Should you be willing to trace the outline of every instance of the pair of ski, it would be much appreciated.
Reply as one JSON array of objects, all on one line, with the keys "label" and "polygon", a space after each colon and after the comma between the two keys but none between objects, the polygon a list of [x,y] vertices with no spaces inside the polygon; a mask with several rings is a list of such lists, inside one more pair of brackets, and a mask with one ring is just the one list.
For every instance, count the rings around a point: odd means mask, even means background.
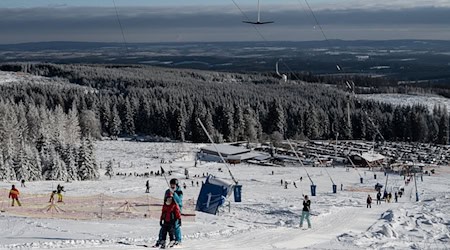
[{"label": "pair of ski", "polygon": [[152,246],[152,248],[158,248],[158,247],[162,249],[169,248],[180,248],[181,246],[175,241],[170,241],[166,246],[164,242],[164,245],[162,245],[158,244],[158,243]]}]

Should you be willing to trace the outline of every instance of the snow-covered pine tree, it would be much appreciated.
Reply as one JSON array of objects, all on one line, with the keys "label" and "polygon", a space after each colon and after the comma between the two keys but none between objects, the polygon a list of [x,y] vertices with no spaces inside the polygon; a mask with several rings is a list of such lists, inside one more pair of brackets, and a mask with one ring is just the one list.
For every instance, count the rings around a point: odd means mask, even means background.
[{"label": "snow-covered pine tree", "polygon": [[98,169],[96,164],[92,141],[91,141],[90,137],[86,137],[82,139],[80,148],[79,152],[78,163],[78,175],[80,180],[93,180],[98,178]]},{"label": "snow-covered pine tree", "polygon": [[0,150],[0,180],[3,181],[8,180],[10,176],[9,171],[10,173],[9,165],[8,168],[4,161],[3,154]]},{"label": "snow-covered pine tree", "polygon": [[18,152],[14,158],[14,166],[13,168],[16,175],[16,179],[19,180],[29,180],[29,168],[30,170],[29,155],[28,157],[27,152],[25,149],[25,143],[22,141]]},{"label": "snow-covered pine tree", "polygon": [[67,171],[65,163],[61,158],[58,153],[57,153],[55,148],[51,148],[50,151],[50,169],[49,167],[45,173],[44,172],[45,179],[50,180],[67,180]]},{"label": "snow-covered pine tree", "polygon": [[42,169],[41,162],[38,150],[34,147],[29,146],[28,144],[26,147],[27,156],[29,157],[29,167],[30,165],[29,174],[29,181],[35,181],[42,180]]},{"label": "snow-covered pine tree", "polygon": [[110,124],[110,128],[109,132],[110,134],[113,138],[117,138],[121,132],[121,122],[122,124],[116,104],[113,104],[112,108],[111,109]]},{"label": "snow-covered pine tree", "polygon": [[108,161],[108,162],[105,169],[106,170],[105,175],[109,177],[111,179],[114,174],[113,165],[113,161],[112,160]]},{"label": "snow-covered pine tree", "polygon": [[70,181],[79,180],[78,173],[78,165],[76,161],[77,157],[77,150],[76,148],[72,148],[71,144],[70,146],[66,146],[65,150],[64,148],[64,153],[63,158],[66,165],[67,171],[67,180],[72,180]]}]

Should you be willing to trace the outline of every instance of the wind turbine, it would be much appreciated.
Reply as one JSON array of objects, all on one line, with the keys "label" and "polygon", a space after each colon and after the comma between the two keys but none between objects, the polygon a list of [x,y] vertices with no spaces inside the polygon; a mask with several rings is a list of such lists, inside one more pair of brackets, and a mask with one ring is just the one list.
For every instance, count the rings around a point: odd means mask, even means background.
[{"label": "wind turbine", "polygon": [[274,23],[274,21],[261,21],[260,18],[260,1],[258,0],[258,11],[257,20],[256,22],[248,21],[243,21],[241,22],[252,24],[259,25],[263,24],[267,24]]}]

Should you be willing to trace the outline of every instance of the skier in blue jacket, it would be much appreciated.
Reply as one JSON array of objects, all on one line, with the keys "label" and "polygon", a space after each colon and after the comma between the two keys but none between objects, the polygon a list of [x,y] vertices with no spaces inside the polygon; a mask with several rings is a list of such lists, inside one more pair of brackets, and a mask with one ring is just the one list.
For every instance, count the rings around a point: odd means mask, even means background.
[{"label": "skier in blue jacket", "polygon": [[[183,205],[182,201],[183,199],[183,193],[179,185],[178,179],[174,178],[170,180],[169,185],[170,183],[170,188],[166,190],[164,197],[172,196],[174,201],[178,206],[180,210],[180,213],[182,213],[182,209]],[[175,245],[179,245],[181,242],[182,237],[181,230],[181,223],[180,221],[176,221],[175,226],[175,238],[176,240]],[[155,246],[156,247],[160,246],[162,239],[162,230],[160,230],[159,234],[159,238]]]}]

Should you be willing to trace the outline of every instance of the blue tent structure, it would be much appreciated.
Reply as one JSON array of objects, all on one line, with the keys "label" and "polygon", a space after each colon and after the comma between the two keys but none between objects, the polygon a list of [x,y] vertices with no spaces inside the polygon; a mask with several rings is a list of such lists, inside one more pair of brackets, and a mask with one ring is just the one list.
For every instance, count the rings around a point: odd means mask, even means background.
[{"label": "blue tent structure", "polygon": [[233,189],[233,185],[223,180],[216,178],[213,176],[209,175],[205,181],[202,185],[197,201],[196,207],[196,211],[203,212],[216,215],[218,208],[224,204],[226,199],[231,193]]}]

